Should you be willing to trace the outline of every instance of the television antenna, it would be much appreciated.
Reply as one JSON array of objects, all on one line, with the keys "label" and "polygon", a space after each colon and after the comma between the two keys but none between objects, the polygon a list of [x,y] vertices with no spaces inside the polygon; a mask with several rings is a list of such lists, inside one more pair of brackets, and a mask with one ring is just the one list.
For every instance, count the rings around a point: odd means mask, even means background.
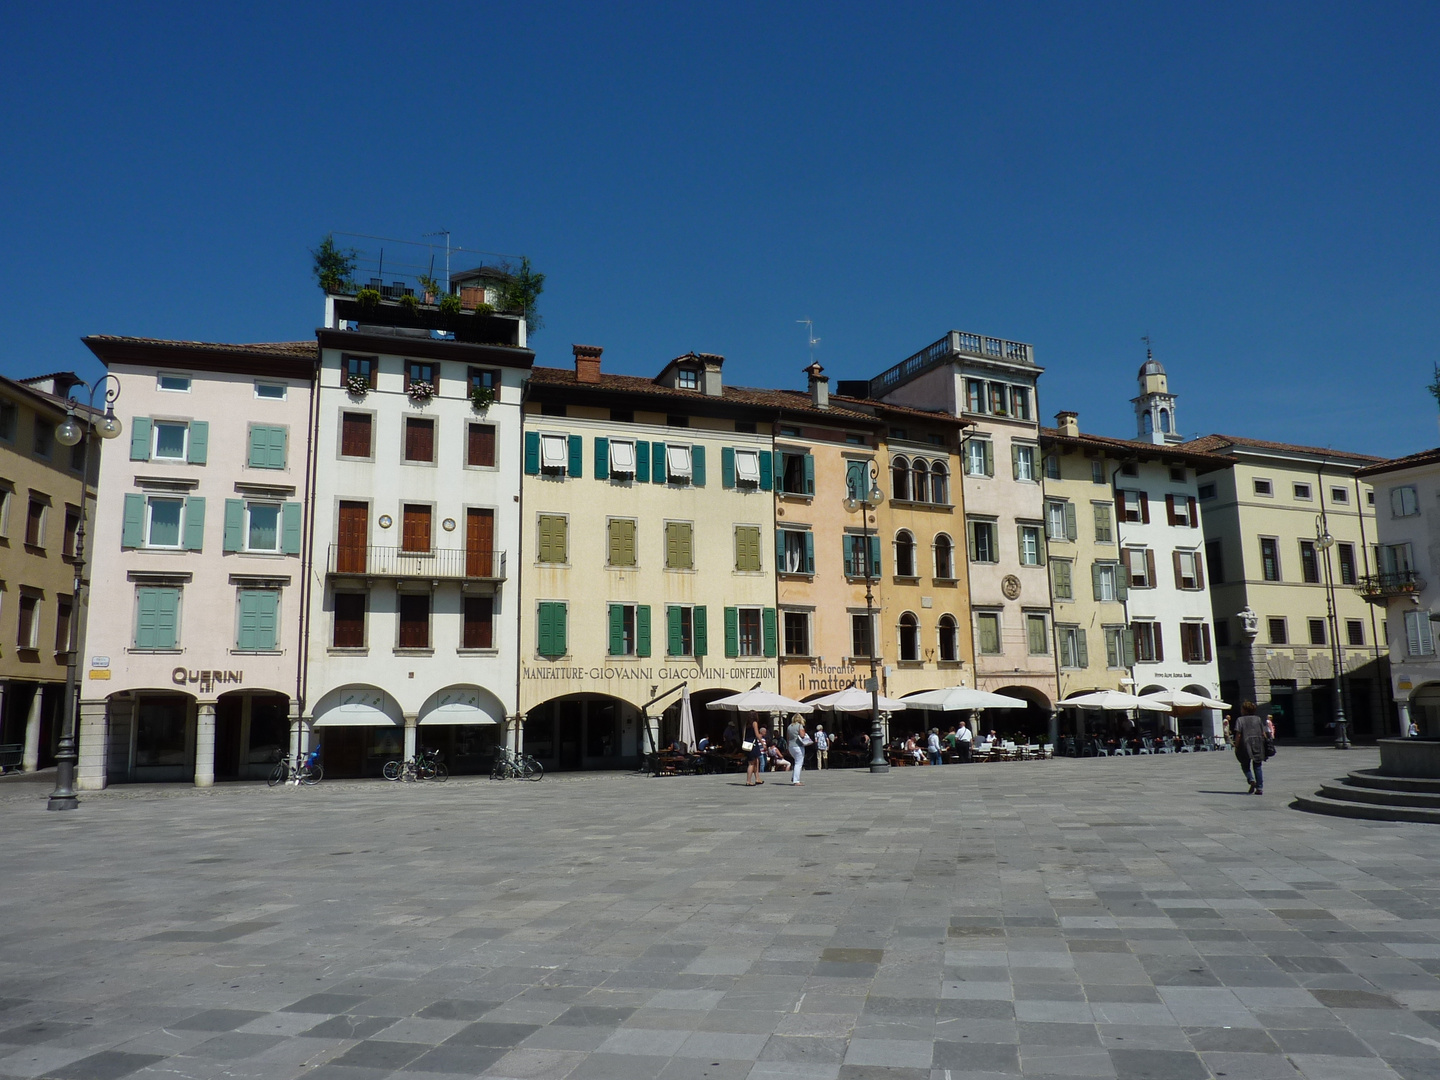
[{"label": "television antenna", "polygon": [[819,344],[821,339],[814,336],[813,329],[813,320],[806,318],[795,321],[807,327],[807,342],[809,354],[809,358],[812,364],[815,362],[814,354],[815,347]]},{"label": "television antenna", "polygon": [[426,237],[434,237],[443,236],[445,239],[445,251],[446,255],[445,268],[445,276],[444,289],[447,294],[450,290],[450,257],[451,247],[450,242],[451,234],[450,230],[443,228],[433,232],[422,234]]}]

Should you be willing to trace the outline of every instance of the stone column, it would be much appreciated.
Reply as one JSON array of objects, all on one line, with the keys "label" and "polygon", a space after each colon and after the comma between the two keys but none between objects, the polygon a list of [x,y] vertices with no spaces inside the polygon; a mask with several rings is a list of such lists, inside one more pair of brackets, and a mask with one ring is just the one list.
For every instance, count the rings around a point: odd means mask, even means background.
[{"label": "stone column", "polygon": [[510,747],[514,753],[519,754],[523,752],[524,738],[524,725],[527,714],[517,713],[508,719],[512,728],[508,734]]},{"label": "stone column", "polygon": [[1399,735],[1403,738],[1408,736],[1409,726],[1411,721],[1409,701],[1401,700],[1397,700],[1396,703],[1399,720]]},{"label": "stone column", "polygon": [[1059,739],[1059,712],[1058,708],[1053,708],[1049,711],[1048,732],[1048,741],[1052,747],[1057,746]]},{"label": "stone column", "polygon": [[103,790],[107,785],[107,764],[109,725],[107,701],[81,701],[77,721],[78,758],[76,770],[75,785],[76,790]]},{"label": "stone column", "polygon": [[405,714],[403,718],[404,722],[404,737],[403,760],[412,760],[416,757],[418,714]]},{"label": "stone column", "polygon": [[213,786],[215,779],[216,706],[214,702],[200,702],[196,708],[196,742],[194,783],[196,787],[206,787]]},{"label": "stone column", "polygon": [[43,703],[43,685],[37,684],[27,717],[22,764],[22,771],[29,773],[37,772],[40,749],[41,722]]}]

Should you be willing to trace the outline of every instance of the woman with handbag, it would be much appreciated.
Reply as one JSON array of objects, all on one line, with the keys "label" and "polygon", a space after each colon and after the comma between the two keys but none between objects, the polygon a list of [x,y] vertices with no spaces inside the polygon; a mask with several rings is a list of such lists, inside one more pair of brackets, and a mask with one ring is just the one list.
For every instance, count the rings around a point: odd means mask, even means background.
[{"label": "woman with handbag", "polygon": [[764,751],[764,741],[762,737],[758,717],[752,716],[746,740],[740,745],[746,757],[746,777],[745,786],[754,786],[765,783],[759,776],[762,755]]},{"label": "woman with handbag", "polygon": [[1235,754],[1249,783],[1249,793],[1263,795],[1263,763],[1267,756],[1267,730],[1265,721],[1255,714],[1255,704],[1247,700],[1242,703],[1242,714],[1234,725]]}]

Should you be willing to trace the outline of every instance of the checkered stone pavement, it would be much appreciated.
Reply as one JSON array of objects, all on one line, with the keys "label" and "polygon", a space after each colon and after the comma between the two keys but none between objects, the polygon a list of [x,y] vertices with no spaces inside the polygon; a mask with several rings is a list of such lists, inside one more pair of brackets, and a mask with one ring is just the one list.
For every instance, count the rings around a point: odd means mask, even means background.
[{"label": "checkered stone pavement", "polygon": [[76,813],[46,813],[42,785],[1,783],[0,1078],[75,1080],[439,1080],[477,1076],[534,1080],[976,1080],[1025,1076],[1157,1080],[1418,1080],[1440,1076],[1440,827],[1321,818],[1286,809],[1287,794],[1375,762],[1375,752],[1281,747],[1264,798],[1250,797],[1229,754],[1021,763],[810,774],[803,789],[773,782],[748,791],[737,777],[568,776],[535,784],[458,779],[444,786],[327,782],[313,789],[127,787],[89,796]]}]

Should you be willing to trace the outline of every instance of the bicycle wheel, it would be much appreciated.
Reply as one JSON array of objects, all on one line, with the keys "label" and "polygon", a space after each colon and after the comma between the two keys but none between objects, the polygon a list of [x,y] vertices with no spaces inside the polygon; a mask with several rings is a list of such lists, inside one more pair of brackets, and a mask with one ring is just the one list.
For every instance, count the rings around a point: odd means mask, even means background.
[{"label": "bicycle wheel", "polygon": [[301,782],[308,786],[313,786],[319,783],[323,776],[323,770],[321,765],[317,764],[302,773]]},{"label": "bicycle wheel", "polygon": [[267,786],[272,787],[276,786],[284,782],[288,777],[288,767],[287,762],[281,761],[275,765],[267,780]]},{"label": "bicycle wheel", "polygon": [[417,779],[422,780],[429,780],[435,778],[436,767],[434,763],[427,760],[416,764]]},{"label": "bicycle wheel", "polygon": [[401,771],[399,761],[389,761],[383,766],[382,775],[389,781],[395,781],[399,780]]},{"label": "bicycle wheel", "polygon": [[499,780],[504,779],[504,768],[503,763],[499,761],[495,761],[492,765],[490,776],[491,780]]},{"label": "bicycle wheel", "polygon": [[531,781],[539,781],[543,776],[543,767],[539,761],[526,754],[522,760],[521,769],[522,778]]},{"label": "bicycle wheel", "polygon": [[436,762],[433,767],[433,772],[430,779],[443,783],[448,777],[448,768],[442,763]]}]

